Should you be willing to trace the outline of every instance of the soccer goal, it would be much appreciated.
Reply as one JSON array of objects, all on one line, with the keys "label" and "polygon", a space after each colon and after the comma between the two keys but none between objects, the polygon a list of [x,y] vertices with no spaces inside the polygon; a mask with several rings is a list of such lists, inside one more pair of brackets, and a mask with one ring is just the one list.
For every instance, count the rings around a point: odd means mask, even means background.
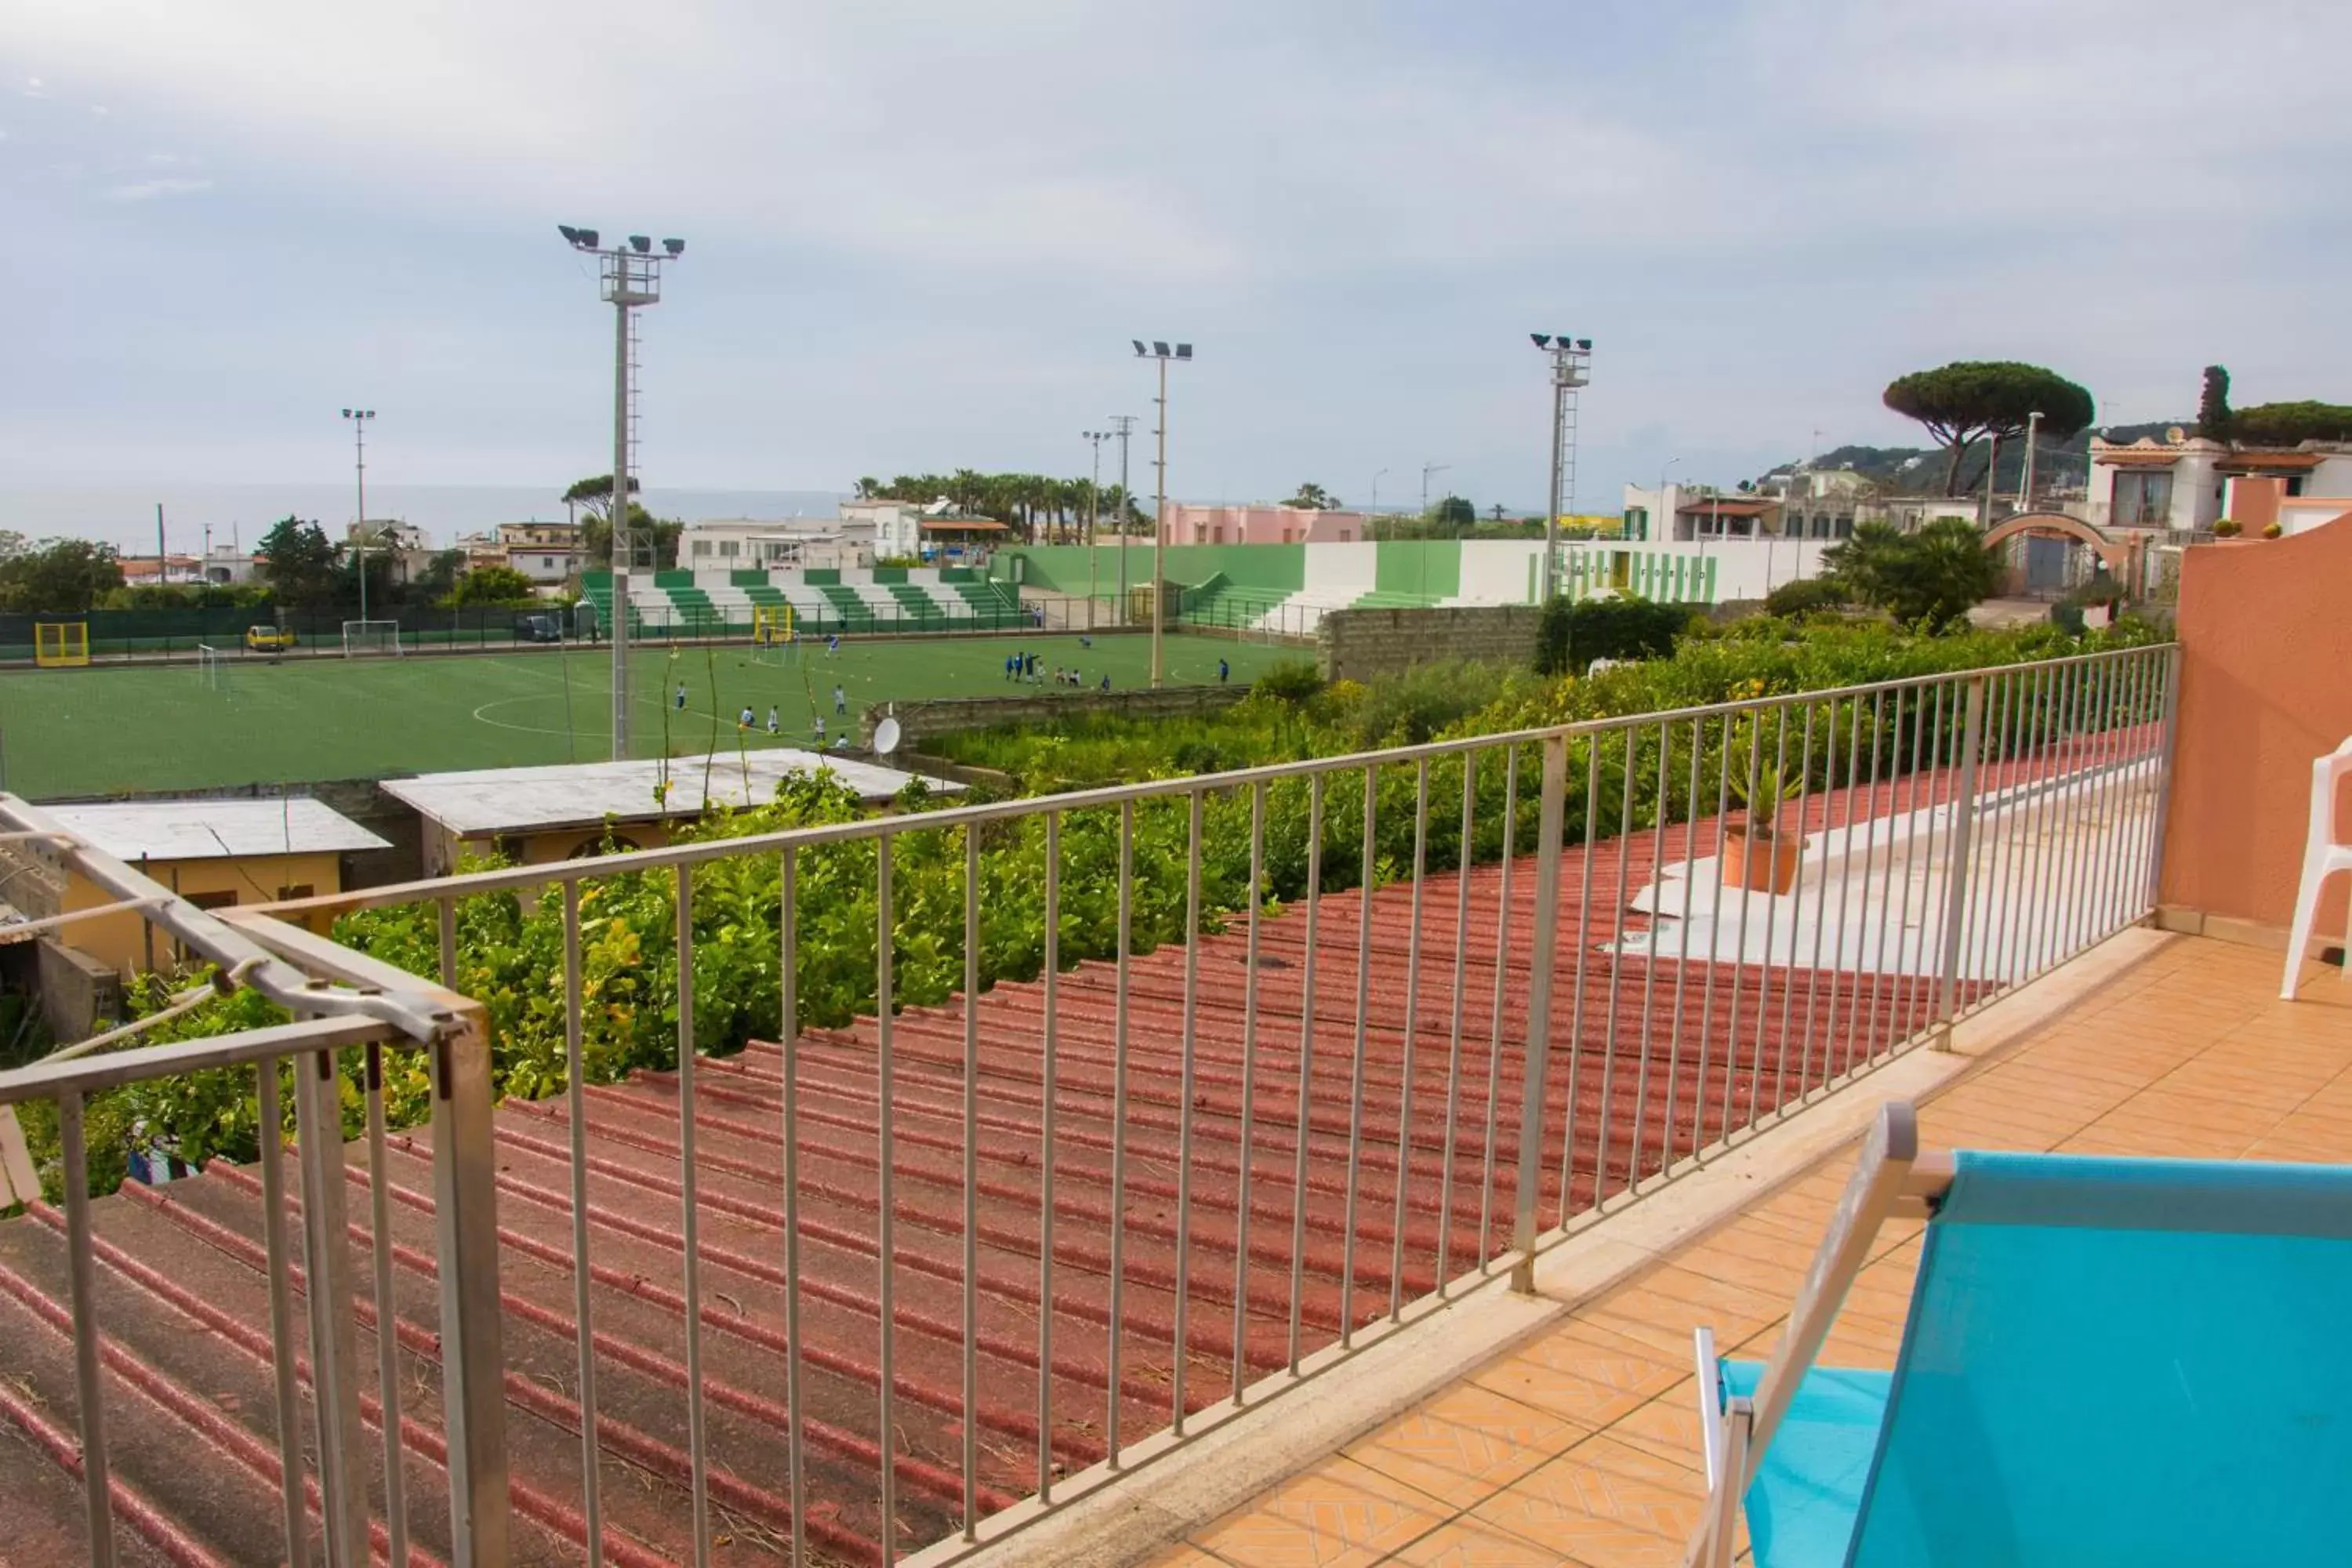
[{"label": "soccer goal", "polygon": [[225,693],[228,689],[228,668],[224,648],[200,644],[197,648],[200,683],[205,689]]},{"label": "soccer goal", "polygon": [[36,666],[42,668],[79,667],[89,665],[89,628],[86,622],[36,622]]},{"label": "soccer goal", "polygon": [[796,659],[798,649],[793,606],[787,604],[780,605],[753,605],[752,638],[754,662],[761,664],[789,664]]},{"label": "soccer goal", "polygon": [[343,647],[346,657],[390,655],[396,657],[403,654],[399,622],[388,620],[350,620],[342,623]]}]

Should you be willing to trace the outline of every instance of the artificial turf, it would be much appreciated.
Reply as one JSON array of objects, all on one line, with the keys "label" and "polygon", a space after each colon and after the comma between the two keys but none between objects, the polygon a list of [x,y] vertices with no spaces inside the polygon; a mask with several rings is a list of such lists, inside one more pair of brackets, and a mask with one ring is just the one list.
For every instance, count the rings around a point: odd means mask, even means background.
[{"label": "artificial turf", "polygon": [[[0,674],[0,786],[30,799],[375,777],[447,770],[606,760],[610,755],[610,653],[602,647],[514,653],[272,660],[233,654],[213,681],[195,665],[110,665]],[[1088,691],[1108,673],[1116,691],[1147,685],[1149,637],[1100,635],[1087,647],[1075,634],[1022,637],[936,636],[898,640],[845,640],[834,655],[821,642],[804,645],[795,661],[761,662],[743,645],[640,649],[632,656],[632,755],[682,754],[737,745],[739,710],[749,704],[756,720],[748,743],[810,745],[818,716],[837,739],[870,703],[1011,693],[1004,661],[1017,650],[1036,654],[1050,695],[1056,666],[1078,668]],[[1213,682],[1222,657],[1237,682],[1297,652],[1217,638],[1171,635],[1166,643],[1166,678],[1171,685]],[[831,691],[839,683],[849,712],[836,716]],[[772,739],[764,725],[773,705],[782,733]],[[688,689],[685,708],[674,704],[679,683]]]}]

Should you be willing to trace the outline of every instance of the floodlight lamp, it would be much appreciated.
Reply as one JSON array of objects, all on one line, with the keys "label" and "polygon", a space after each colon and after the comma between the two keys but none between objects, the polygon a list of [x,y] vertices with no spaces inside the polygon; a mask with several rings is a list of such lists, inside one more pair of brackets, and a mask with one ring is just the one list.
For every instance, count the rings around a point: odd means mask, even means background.
[{"label": "floodlight lamp", "polygon": [[1537,332],[1530,334],[1531,342],[1539,349],[1548,349],[1551,342],[1551,334]]},{"label": "floodlight lamp", "polygon": [[1131,340],[1136,354],[1139,357],[1147,356],[1147,348],[1141,340]]},{"label": "floodlight lamp", "polygon": [[1154,357],[1164,359],[1171,356],[1170,345],[1164,341],[1154,340],[1152,343]]},{"label": "floodlight lamp", "polygon": [[590,228],[582,228],[575,231],[574,243],[583,250],[593,250],[598,247],[600,241],[599,231]]},{"label": "floodlight lamp", "polygon": [[663,240],[663,247],[667,255],[673,258],[681,255],[685,247],[685,242],[682,238],[671,237]]},{"label": "floodlight lamp", "polygon": [[652,243],[650,237],[640,235],[628,236],[628,242],[631,247],[640,254],[650,254]]},{"label": "floodlight lamp", "polygon": [[352,416],[352,411],[350,407],[341,408],[341,414],[343,417],[349,418]]},{"label": "floodlight lamp", "polygon": [[558,224],[559,234],[569,243],[578,244],[580,231],[572,226],[565,224]]},{"label": "floodlight lamp", "polygon": [[1190,360],[1192,356],[1192,345],[1189,343],[1179,343],[1175,346],[1176,357],[1181,360]]},{"label": "floodlight lamp", "polygon": [[1577,351],[1584,353],[1590,353],[1592,347],[1592,342],[1589,339],[1579,339],[1576,343]]}]

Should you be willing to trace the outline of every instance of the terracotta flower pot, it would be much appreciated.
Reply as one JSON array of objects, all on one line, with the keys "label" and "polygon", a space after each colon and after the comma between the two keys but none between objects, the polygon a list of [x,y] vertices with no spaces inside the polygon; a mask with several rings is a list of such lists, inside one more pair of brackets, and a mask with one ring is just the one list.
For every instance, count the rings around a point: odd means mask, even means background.
[{"label": "terracotta flower pot", "polygon": [[1782,836],[1769,830],[1752,837],[1746,828],[1732,828],[1727,833],[1723,858],[1724,885],[1777,895],[1786,894],[1794,887],[1800,868],[1802,841],[1797,835]]}]

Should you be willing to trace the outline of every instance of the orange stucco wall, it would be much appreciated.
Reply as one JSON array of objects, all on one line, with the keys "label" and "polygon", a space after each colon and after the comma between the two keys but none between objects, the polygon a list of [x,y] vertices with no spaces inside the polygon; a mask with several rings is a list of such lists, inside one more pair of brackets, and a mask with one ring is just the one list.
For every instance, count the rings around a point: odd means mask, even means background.
[{"label": "orange stucco wall", "polygon": [[[2194,545],[2182,556],[2178,625],[2184,653],[2174,782],[2164,850],[2161,902],[2282,930],[2291,921],[2308,819],[2311,763],[2352,734],[2352,524],[2340,522],[2284,539]],[[2320,910],[2320,930],[2336,934],[2346,930],[2346,900],[2340,882]],[[2338,824],[2352,824],[2352,787],[2337,805]]]}]

